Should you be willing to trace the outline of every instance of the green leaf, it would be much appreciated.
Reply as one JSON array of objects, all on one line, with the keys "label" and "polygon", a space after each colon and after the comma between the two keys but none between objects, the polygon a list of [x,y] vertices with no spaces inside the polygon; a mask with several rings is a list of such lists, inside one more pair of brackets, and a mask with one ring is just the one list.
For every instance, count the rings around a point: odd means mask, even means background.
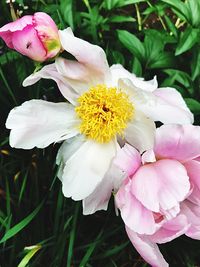
[{"label": "green leaf", "polygon": [[191,75],[193,82],[200,74],[200,47],[197,48],[199,49],[194,49],[193,51],[193,55],[191,65]]},{"label": "green leaf", "polygon": [[41,245],[35,245],[37,246],[25,247],[26,248],[24,249],[29,251],[22,260],[17,267],[23,267],[27,266],[27,265],[33,256],[41,249]]},{"label": "green leaf", "polygon": [[174,84],[175,80],[176,81],[185,86],[186,87],[190,87],[191,83],[191,79],[189,75],[185,72],[174,69],[167,69],[163,71],[168,74],[170,77],[171,83],[169,84]]},{"label": "green leaf", "polygon": [[186,4],[188,7],[189,11],[190,19],[192,26],[196,27],[200,26],[200,1],[198,0],[190,0],[186,2]]},{"label": "green leaf", "polygon": [[187,51],[191,48],[199,41],[200,41],[200,31],[199,29],[195,29],[190,27],[188,27],[181,35],[178,45],[175,52],[175,55],[179,55]]},{"label": "green leaf", "polygon": [[145,0],[104,0],[103,5],[105,9],[110,10],[112,9],[121,7],[126,6],[132,4],[140,3],[141,2],[145,2]]},{"label": "green leaf", "polygon": [[164,16],[167,26],[169,29],[177,39],[178,36],[178,32],[177,29],[174,24],[171,20],[167,15],[164,15]]},{"label": "green leaf", "polygon": [[115,15],[117,16],[112,16],[109,20],[109,22],[116,23],[130,22],[134,22],[135,20],[133,17],[129,16],[125,16],[119,15],[121,16],[117,15],[119,16]]},{"label": "green leaf", "polygon": [[168,52],[163,52],[161,53],[156,56],[155,57],[153,61],[152,61],[148,64],[148,68],[154,69],[157,68],[166,68],[173,67],[175,63],[175,59],[172,53]]},{"label": "green leaf", "polygon": [[197,100],[190,98],[185,98],[186,103],[191,111],[196,115],[200,115],[200,102],[197,101]]},{"label": "green leaf", "polygon": [[134,35],[125,30],[117,30],[118,37],[121,42],[134,56],[138,57],[139,60],[143,61],[145,54],[145,50],[143,45],[141,41]]},{"label": "green leaf", "polygon": [[142,76],[142,67],[140,62],[137,57],[134,57],[132,68],[132,72],[135,74],[137,75],[135,76]]},{"label": "green leaf", "polygon": [[190,12],[186,4],[179,0],[160,0],[163,2],[168,4],[182,14],[184,18],[188,21],[190,21]]},{"label": "green leaf", "polygon": [[40,210],[43,204],[44,204],[44,199],[35,210],[30,214],[26,217],[20,222],[13,227],[8,230],[0,241],[0,244],[3,243],[14,236],[30,223]]},{"label": "green leaf", "polygon": [[73,0],[67,0],[69,1],[62,0],[61,3],[61,11],[65,20],[69,25],[73,30],[74,28],[73,12]]}]

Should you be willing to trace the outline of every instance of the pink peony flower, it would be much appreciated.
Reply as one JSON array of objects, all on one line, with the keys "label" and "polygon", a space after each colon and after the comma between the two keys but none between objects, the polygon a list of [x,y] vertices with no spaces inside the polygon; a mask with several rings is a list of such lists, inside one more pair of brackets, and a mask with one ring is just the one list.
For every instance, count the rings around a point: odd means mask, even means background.
[{"label": "pink peony flower", "polygon": [[59,38],[58,29],[55,23],[50,16],[42,12],[38,12],[33,15],[28,15],[21,18],[13,22],[7,24],[0,28],[0,36],[6,43],[8,47],[17,51],[22,54],[27,56],[32,59],[36,61],[42,62],[48,59],[56,56],[59,52],[61,48],[61,44]]},{"label": "pink peony flower", "polygon": [[183,234],[195,239],[200,239],[200,163],[199,159],[200,153],[200,127],[191,125],[164,125],[157,129],[154,148],[146,152],[141,157],[138,151],[128,144],[122,148],[115,160],[116,165],[128,175],[116,195],[116,205],[120,209],[122,218],[125,224],[127,233],[132,243],[136,249],[147,262],[153,266],[162,267],[168,266],[168,264],[164,259],[156,243],[160,244],[170,241]]}]

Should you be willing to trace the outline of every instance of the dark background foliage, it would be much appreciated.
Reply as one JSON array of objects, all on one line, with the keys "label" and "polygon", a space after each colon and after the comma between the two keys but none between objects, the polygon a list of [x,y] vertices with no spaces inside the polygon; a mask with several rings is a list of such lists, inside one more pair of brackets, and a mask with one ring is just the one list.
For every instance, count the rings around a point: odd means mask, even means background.
[{"label": "dark background foliage", "polygon": [[[63,197],[60,183],[56,176],[55,156],[59,145],[51,146],[43,150],[36,149],[25,151],[10,148],[8,141],[9,132],[4,126],[7,115],[12,108],[27,100],[35,98],[46,99],[50,101],[59,102],[62,98],[53,81],[42,80],[35,85],[27,88],[22,88],[22,80],[33,72],[35,67],[32,61],[7,48],[4,43],[0,40],[0,108],[1,112],[0,153],[0,267],[24,266],[35,267],[103,267],[130,267],[147,266],[134,249],[128,240],[120,217],[115,216],[113,202],[110,203],[108,212],[98,212],[91,216],[82,216],[81,211],[81,203],[76,203]],[[121,63],[129,70],[146,79],[151,79],[156,74],[161,87],[174,87],[182,94],[191,110],[195,115],[195,124],[200,124],[200,0],[148,0],[55,0],[17,0],[12,4],[21,16],[39,11],[47,12],[56,22],[60,29],[70,26],[76,35],[100,46],[105,50],[110,64]],[[191,267],[200,266],[200,242],[182,236],[176,240],[160,246],[161,250],[171,266],[184,267]],[[11,21],[9,5],[5,0],[1,0],[0,7],[0,26]]]}]

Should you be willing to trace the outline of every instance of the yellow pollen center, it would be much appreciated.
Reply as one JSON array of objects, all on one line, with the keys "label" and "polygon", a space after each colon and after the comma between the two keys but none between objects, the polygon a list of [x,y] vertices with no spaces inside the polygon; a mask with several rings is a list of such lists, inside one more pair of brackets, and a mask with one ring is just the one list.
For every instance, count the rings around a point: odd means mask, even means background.
[{"label": "yellow pollen center", "polygon": [[134,107],[129,100],[128,95],[114,87],[109,88],[104,85],[99,85],[92,87],[86,92],[78,98],[79,105],[75,109],[78,116],[82,121],[79,127],[80,132],[88,138],[93,139],[101,143],[105,143],[110,141],[117,134],[123,136],[123,132],[126,127],[128,122],[132,119],[134,112]]}]

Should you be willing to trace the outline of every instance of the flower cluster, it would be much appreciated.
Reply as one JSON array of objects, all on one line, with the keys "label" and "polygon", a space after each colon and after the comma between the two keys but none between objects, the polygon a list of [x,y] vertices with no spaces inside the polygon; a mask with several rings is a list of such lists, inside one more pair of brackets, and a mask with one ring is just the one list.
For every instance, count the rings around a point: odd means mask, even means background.
[{"label": "flower cluster", "polygon": [[[0,28],[0,35],[9,47],[37,61],[42,61],[55,57],[55,62],[47,65],[24,80],[23,85],[30,86],[42,78],[54,80],[66,101],[59,103],[54,103],[42,100],[31,100],[26,102],[10,111],[5,125],[10,131],[10,145],[15,148],[30,149],[34,147],[44,148],[55,142],[62,142],[56,160],[58,167],[58,177],[61,181],[64,196],[77,200],[82,200],[83,214],[91,214],[99,210],[106,210],[111,196],[114,191],[116,207],[120,210],[121,216],[125,224],[127,233],[133,245],[145,260],[153,266],[164,267],[168,265],[155,243],[165,243],[183,234],[195,239],[200,239],[200,180],[198,176],[200,172],[200,126],[192,126],[193,120],[193,115],[187,107],[181,95],[173,88],[158,88],[156,77],[149,81],[145,81],[126,70],[123,66],[118,64],[109,66],[103,49],[75,36],[70,28],[61,31],[47,14],[37,13],[32,16],[25,16]],[[58,53],[65,50],[73,56],[74,60],[58,57]],[[157,129],[155,122],[164,124]]]}]

